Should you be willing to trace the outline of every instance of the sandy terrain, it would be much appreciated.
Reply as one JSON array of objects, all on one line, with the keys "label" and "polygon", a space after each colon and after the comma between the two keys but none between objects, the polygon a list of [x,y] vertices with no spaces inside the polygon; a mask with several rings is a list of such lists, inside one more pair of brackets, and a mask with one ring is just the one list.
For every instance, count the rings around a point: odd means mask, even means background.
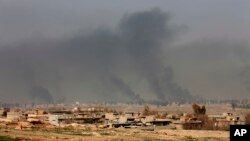
[{"label": "sandy terrain", "polygon": [[63,140],[72,141],[94,141],[92,140],[99,141],[128,141],[144,141],[142,140],[151,141],[157,140],[166,141],[228,141],[229,139],[229,132],[227,131],[208,131],[200,130],[202,131],[194,130],[179,130],[161,129],[153,131],[143,131],[139,129],[106,129],[95,131],[83,131],[82,134],[72,135],[74,134],[63,134],[51,132],[37,131],[25,131],[10,129],[0,129],[0,136],[8,136],[14,138],[24,138],[28,140],[43,141],[59,141]]}]

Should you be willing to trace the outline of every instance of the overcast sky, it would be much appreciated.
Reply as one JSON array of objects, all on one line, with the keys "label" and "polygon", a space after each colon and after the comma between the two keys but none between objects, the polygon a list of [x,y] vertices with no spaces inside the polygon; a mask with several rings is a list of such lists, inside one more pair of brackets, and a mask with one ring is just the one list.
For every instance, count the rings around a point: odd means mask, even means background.
[{"label": "overcast sky", "polygon": [[219,36],[225,38],[230,38],[230,37],[249,40],[250,30],[248,27],[250,22],[250,16],[248,15],[250,7],[250,2],[247,0],[236,1],[232,0],[211,0],[207,1],[203,0],[196,0],[188,1],[182,0],[178,1],[170,0],[167,1],[163,0],[113,0],[97,1],[99,0],[76,0],[72,1],[64,0],[1,0],[0,3],[0,32],[1,42],[6,42],[16,40],[25,39],[34,36],[38,36],[55,37],[62,36],[67,33],[74,32],[81,29],[94,29],[99,26],[112,26],[116,24],[124,13],[146,10],[155,7],[160,7],[162,10],[171,12],[172,18],[172,22],[185,25],[189,27],[188,33],[186,34],[186,38],[201,38]]},{"label": "overcast sky", "polygon": [[[28,54],[42,62],[48,67],[54,68],[39,71],[39,67],[35,67],[36,79],[36,85],[47,90],[53,99],[66,99],[69,101],[90,101],[107,100],[119,91],[111,90],[106,92],[102,89],[111,89],[110,86],[105,86],[99,83],[99,78],[87,79],[77,77],[82,73],[86,74],[86,70],[73,75],[68,73],[76,66],[55,62],[57,67],[62,65],[62,76],[50,77],[58,73],[50,73],[50,71],[57,71],[49,61],[43,61],[48,58],[53,59],[60,59],[52,56],[63,56],[63,55],[53,54],[47,58],[45,57],[36,58],[39,49],[37,49],[33,52],[32,46],[38,46],[41,50],[47,46],[52,47],[63,43],[63,39],[73,38],[79,35],[87,35],[82,40],[97,37],[91,34],[99,29],[103,29],[108,30],[108,34],[118,34],[119,30],[123,30],[121,24],[125,16],[138,12],[150,11],[154,8],[158,8],[164,13],[168,14],[167,26],[170,25],[169,29],[177,29],[176,34],[173,39],[163,38],[161,47],[162,51],[160,56],[162,65],[171,67],[174,76],[173,82],[180,87],[189,91],[191,95],[214,99],[249,98],[250,94],[250,51],[250,15],[250,0],[244,0],[237,1],[233,0],[193,0],[189,1],[185,0],[106,0],[104,1],[95,0],[0,0],[0,54],[7,54],[0,62],[2,66],[0,71],[2,78],[0,81],[1,101],[14,101],[17,96],[23,101],[29,102],[29,91],[23,80],[15,77],[20,77],[18,68],[13,74],[10,70],[21,64],[14,63],[16,58],[22,58],[27,54],[17,50],[26,46]],[[156,99],[160,97],[160,94],[155,96],[156,90],[148,85],[151,83],[149,79],[139,77],[135,79],[133,76],[137,74],[135,70],[131,69],[127,73],[122,66],[115,64],[116,68],[121,68],[114,73],[120,78],[132,89],[133,93],[137,94],[146,99]],[[119,100],[123,98],[122,94],[117,96],[112,100]],[[92,44],[87,41],[82,43],[87,45]],[[32,96],[38,99],[45,99],[38,96]],[[127,33],[118,37],[127,37]],[[83,68],[90,67],[87,65],[82,65]],[[127,44],[133,46],[130,40]],[[51,50],[45,50],[46,55]],[[98,33],[98,38],[103,36]],[[68,62],[66,58],[63,62]],[[45,74],[49,74],[47,79]],[[123,59],[127,60],[126,55]],[[59,41],[61,43],[53,43]],[[34,73],[33,70],[29,73]],[[152,71],[156,73],[159,71]],[[97,75],[94,73],[90,75]]]}]

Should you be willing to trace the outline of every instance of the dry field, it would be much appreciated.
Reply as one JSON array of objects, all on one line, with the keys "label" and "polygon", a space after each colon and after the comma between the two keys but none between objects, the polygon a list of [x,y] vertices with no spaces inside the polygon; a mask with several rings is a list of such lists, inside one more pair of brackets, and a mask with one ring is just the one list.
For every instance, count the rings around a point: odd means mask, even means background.
[{"label": "dry field", "polygon": [[0,129],[0,136],[7,136],[13,138],[22,138],[23,140],[46,141],[61,141],[65,140],[70,141],[127,141],[229,141],[229,131],[209,131],[199,130],[201,131],[195,130],[179,130],[161,129],[153,131],[144,131],[140,129],[120,129],[106,129],[91,131],[87,131],[75,132],[74,130],[66,132],[50,131],[23,131],[11,129]]}]

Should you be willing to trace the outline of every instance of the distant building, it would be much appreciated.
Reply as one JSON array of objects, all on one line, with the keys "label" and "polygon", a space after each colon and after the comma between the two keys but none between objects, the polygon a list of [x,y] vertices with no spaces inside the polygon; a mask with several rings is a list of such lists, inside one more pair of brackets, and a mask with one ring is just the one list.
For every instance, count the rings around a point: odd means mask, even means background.
[{"label": "distant building", "polygon": [[19,121],[22,115],[20,112],[7,112],[7,119],[14,121]]}]

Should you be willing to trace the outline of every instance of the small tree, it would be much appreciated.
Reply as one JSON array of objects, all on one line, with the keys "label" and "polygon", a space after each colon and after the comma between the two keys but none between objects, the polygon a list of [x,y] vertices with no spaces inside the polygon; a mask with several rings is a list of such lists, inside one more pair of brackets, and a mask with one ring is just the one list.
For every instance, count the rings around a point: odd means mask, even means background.
[{"label": "small tree", "polygon": [[146,105],[144,106],[143,115],[145,115],[146,116],[150,114],[150,109],[148,105]]},{"label": "small tree", "polygon": [[204,105],[203,105],[201,109],[200,108],[200,113],[203,115],[207,114],[206,113],[206,109]]},{"label": "small tree", "polygon": [[232,102],[231,105],[231,106],[234,111],[236,107],[236,103]]},{"label": "small tree", "polygon": [[206,113],[206,109],[204,105],[201,107],[198,105],[194,103],[192,106],[193,110],[195,115],[205,115]]},{"label": "small tree", "polygon": [[157,115],[158,113],[158,111],[156,110],[151,110],[149,106],[147,105],[144,106],[143,114],[144,116],[153,115]]}]

